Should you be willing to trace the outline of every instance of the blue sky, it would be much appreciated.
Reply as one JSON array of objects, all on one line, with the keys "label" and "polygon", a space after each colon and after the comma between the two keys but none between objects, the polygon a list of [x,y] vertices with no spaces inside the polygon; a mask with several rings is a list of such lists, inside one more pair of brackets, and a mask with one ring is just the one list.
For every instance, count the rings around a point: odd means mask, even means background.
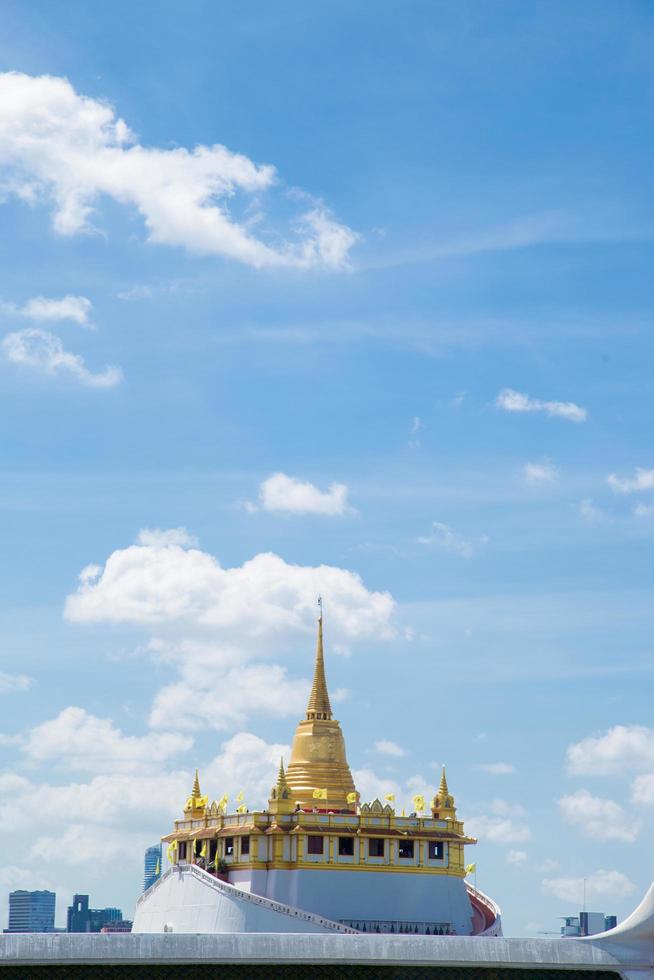
[{"label": "blue sky", "polygon": [[651,881],[647,861],[654,809],[654,730],[651,726],[654,455],[652,440],[652,10],[647,3],[459,3],[308,4],[115,3],[102,9],[79,3],[4,3],[0,12],[0,387],[3,454],[1,504],[0,816],[4,827],[0,898],[13,887],[56,887],[60,917],[74,890],[132,912],[144,847],[169,829],[197,763],[211,797],[245,788],[252,805],[262,801],[301,712],[311,668],[316,591],[324,593],[329,680],[362,794],[434,788],[443,761],[468,828],[477,834],[478,884],[501,904],[508,934],[537,934],[579,908],[585,876],[591,906],[624,915]]}]

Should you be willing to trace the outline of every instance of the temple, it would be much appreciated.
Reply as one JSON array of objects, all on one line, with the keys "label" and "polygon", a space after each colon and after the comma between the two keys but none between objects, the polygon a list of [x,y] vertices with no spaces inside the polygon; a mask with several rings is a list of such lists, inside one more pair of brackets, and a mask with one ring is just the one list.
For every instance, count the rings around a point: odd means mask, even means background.
[{"label": "temple", "polygon": [[243,802],[230,814],[226,797],[212,803],[202,794],[197,770],[192,789],[173,831],[162,838],[167,847],[168,869],[139,899],[134,924],[134,932],[362,932],[437,935],[501,935],[500,913],[494,902],[466,882],[465,847],[477,842],[465,834],[443,767],[439,788],[428,807],[421,796],[414,797],[415,813],[398,815],[389,801],[361,802],[347,761],[345,743],[339,722],[333,717],[325,675],[322,610],[318,623],[314,676],[305,716],[297,727],[287,768],[282,759],[266,810],[250,812]]}]

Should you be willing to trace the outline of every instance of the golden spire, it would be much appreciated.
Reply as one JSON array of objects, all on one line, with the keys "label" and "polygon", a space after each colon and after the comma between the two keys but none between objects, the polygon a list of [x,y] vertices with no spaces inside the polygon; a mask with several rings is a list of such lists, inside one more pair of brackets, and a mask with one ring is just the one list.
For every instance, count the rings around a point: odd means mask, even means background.
[{"label": "golden spire", "polygon": [[291,797],[291,791],[287,781],[282,757],[280,761],[280,765],[276,783],[272,788],[269,800],[269,809],[271,813],[291,813],[296,805]]},{"label": "golden spire", "polygon": [[306,717],[298,724],[293,742],[290,761],[286,773],[287,782],[293,801],[303,809],[343,812],[352,812],[352,804],[347,801],[356,791],[347,761],[344,741],[339,722],[333,719],[326,683],[324,666],[322,600],[319,599],[320,615],[318,621],[318,630],[313,684],[307,707]]},{"label": "golden spire", "polygon": [[332,712],[327,689],[324,666],[323,636],[322,600],[319,596],[318,600],[320,611],[318,622],[318,627],[315,664],[313,683],[307,707],[307,720],[332,720]]},{"label": "golden spire", "polygon": [[449,795],[449,791],[446,776],[446,772],[444,764],[442,767],[442,773],[439,787],[438,791],[438,795],[441,800],[445,800]]}]

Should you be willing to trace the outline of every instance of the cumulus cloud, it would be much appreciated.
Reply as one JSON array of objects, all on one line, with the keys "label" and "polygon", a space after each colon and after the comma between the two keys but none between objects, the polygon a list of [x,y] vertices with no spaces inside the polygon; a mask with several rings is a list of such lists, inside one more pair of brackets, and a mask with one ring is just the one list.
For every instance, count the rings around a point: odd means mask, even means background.
[{"label": "cumulus cloud", "polygon": [[[348,254],[358,235],[334,219],[324,205],[314,200],[294,221],[292,240],[278,238],[261,223],[261,196],[278,182],[273,166],[257,164],[221,145],[166,148],[144,147],[107,102],[79,95],[66,79],[49,76],[34,77],[15,72],[0,74],[0,191],[31,204],[43,202],[52,207],[54,231],[63,236],[90,230],[93,210],[103,196],[137,210],[145,222],[150,242],[184,247],[193,253],[223,255],[256,267],[277,266],[304,268],[319,266],[338,268],[346,264]],[[307,199],[307,195],[295,193],[296,199]],[[244,216],[239,220],[235,216],[240,208]]]},{"label": "cumulus cloud", "polygon": [[545,894],[553,896],[560,900],[580,906],[583,900],[585,882],[585,896],[589,900],[609,898],[613,900],[627,896],[635,890],[635,886],[626,875],[620,872],[600,869],[585,877],[570,876],[544,879],[542,883],[542,890]]},{"label": "cumulus cloud", "polygon": [[246,805],[251,809],[266,804],[272,787],[275,783],[280,761],[283,757],[287,764],[290,757],[290,745],[282,743],[269,744],[254,734],[247,732],[240,732],[221,745],[221,751],[202,772],[203,792],[209,792],[211,797],[220,798],[225,792],[232,802],[240,791],[244,792]]},{"label": "cumulus cloud", "polygon": [[538,485],[555,483],[558,478],[558,469],[550,460],[543,460],[539,462],[527,462],[523,468],[523,476],[526,482],[531,485]]},{"label": "cumulus cloud", "polygon": [[616,840],[632,844],[639,834],[643,824],[639,821],[628,818],[623,808],[613,800],[593,796],[586,789],[581,789],[574,793],[563,797],[557,801],[559,809],[566,822],[577,827],[583,836],[599,841]]},{"label": "cumulus cloud", "polygon": [[531,839],[531,831],[526,820],[526,810],[521,804],[511,804],[502,799],[496,799],[491,802],[487,813],[469,817],[466,823],[466,830],[475,836],[493,843],[524,843]]},{"label": "cumulus cloud", "polygon": [[222,664],[200,670],[192,661],[180,664],[182,677],[177,681],[164,687],[156,694],[150,715],[150,724],[157,728],[170,728],[170,719],[174,718],[177,726],[187,730],[207,729],[226,730],[244,724],[249,716],[299,717],[305,710],[310,688],[309,679],[288,679],[286,668],[272,664],[254,664],[225,669]]},{"label": "cumulus cloud", "polygon": [[62,764],[71,769],[113,773],[134,771],[148,764],[158,764],[189,749],[193,741],[189,736],[171,733],[149,734],[142,736],[125,736],[109,719],[96,717],[79,707],[71,706],[60,712],[58,716],[31,729],[23,741],[23,750],[30,761],[37,764],[48,763]]},{"label": "cumulus cloud", "polygon": [[62,321],[69,320],[85,327],[91,327],[90,317],[92,306],[91,300],[83,296],[67,295],[60,298],[48,298],[41,296],[34,297],[26,301],[22,306],[18,306],[14,303],[0,303],[0,309],[6,313],[37,321]]},{"label": "cumulus cloud", "polygon": [[406,751],[394,742],[390,740],[380,740],[375,742],[375,748],[377,752],[385,755],[397,757],[402,757],[406,755]]},{"label": "cumulus cloud", "polygon": [[575,422],[585,422],[587,418],[587,410],[572,402],[546,401],[532,397],[509,388],[505,388],[500,391],[495,400],[496,407],[512,412],[542,412],[553,417],[560,417]]},{"label": "cumulus cloud", "polygon": [[20,674],[12,674],[0,671],[0,694],[8,692],[20,692],[28,690],[32,682],[32,678],[26,675]]},{"label": "cumulus cloud", "polygon": [[326,491],[322,491],[313,484],[279,472],[272,475],[262,482],[259,489],[259,504],[248,503],[246,506],[249,511],[253,512],[260,508],[267,511],[295,514],[314,514],[326,516],[341,516],[353,510],[348,503],[348,488],[346,484],[332,483]]},{"label": "cumulus cloud", "polygon": [[96,388],[112,388],[121,382],[123,377],[121,369],[110,366],[99,372],[93,372],[87,368],[83,358],[79,355],[66,351],[60,337],[39,328],[27,328],[7,335],[2,340],[2,348],[6,358],[13,363],[52,375],[61,375],[71,377],[85,386]]},{"label": "cumulus cloud", "polygon": [[477,539],[467,539],[454,530],[448,525],[442,522],[434,521],[432,525],[432,533],[425,536],[420,536],[416,539],[418,544],[429,546],[435,546],[464,558],[469,558],[474,555],[479,545],[487,544],[488,536],[483,536]]},{"label": "cumulus cloud", "polygon": [[215,637],[219,631],[242,642],[246,639],[313,632],[316,615],[315,599],[319,593],[324,596],[330,632],[342,639],[392,635],[391,618],[396,604],[388,592],[369,592],[356,572],[333,566],[304,566],[289,564],[273,553],[262,553],[234,568],[223,568],[217,558],[196,548],[183,546],[174,542],[142,543],[114,551],[94,575],[85,569],[77,591],[66,599],[65,616],[72,621],[133,623],[142,625],[181,624],[210,629]]},{"label": "cumulus cloud", "polygon": [[493,763],[482,763],[475,766],[476,769],[480,770],[492,775],[506,775],[515,773],[515,766],[505,762],[497,762]]},{"label": "cumulus cloud", "polygon": [[569,746],[566,755],[568,772],[573,775],[620,775],[626,772],[654,768],[654,729],[638,725],[616,725],[603,734],[589,737]]},{"label": "cumulus cloud", "polygon": [[630,493],[654,490],[654,469],[644,469],[636,466],[634,478],[628,479],[619,478],[616,474],[610,474],[607,478],[607,483],[615,493],[630,494]]},{"label": "cumulus cloud", "polygon": [[[305,708],[310,673],[318,594],[325,596],[327,644],[344,644],[360,639],[394,636],[392,621],[395,604],[389,593],[370,592],[357,574],[339,567],[290,565],[275,554],[260,554],[236,568],[223,568],[215,557],[193,546],[194,539],[182,528],[141,531],[136,545],[113,552],[103,565],[91,564],[81,571],[77,591],[66,599],[65,616],[73,622],[111,622],[139,625],[153,632],[144,652],[172,666],[171,680],[156,694],[149,720],[154,727],[167,728],[173,716],[179,729],[190,730],[208,726],[221,730],[243,725],[249,715],[296,716]],[[286,667],[268,662],[275,654],[286,653],[293,640],[307,644],[303,679],[289,678]],[[267,663],[253,663],[267,657]]]}]

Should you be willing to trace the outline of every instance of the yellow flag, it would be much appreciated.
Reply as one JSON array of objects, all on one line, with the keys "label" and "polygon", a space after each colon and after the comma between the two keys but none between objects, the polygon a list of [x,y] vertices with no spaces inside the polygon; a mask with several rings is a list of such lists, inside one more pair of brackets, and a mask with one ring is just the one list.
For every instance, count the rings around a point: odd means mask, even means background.
[{"label": "yellow flag", "polygon": [[204,840],[200,851],[200,856],[205,857],[207,853],[207,849],[206,840]]},{"label": "yellow flag", "polygon": [[395,800],[395,794],[391,793],[384,795],[384,799],[389,802],[394,802]]},{"label": "yellow flag", "polygon": [[472,863],[465,866],[465,870],[466,874],[472,874],[476,872],[476,863]]},{"label": "yellow flag", "polygon": [[326,787],[321,789],[313,789],[313,799],[327,799],[327,791]]},{"label": "yellow flag", "polygon": [[243,804],[238,807],[237,806],[236,812],[240,814],[248,813],[247,809],[247,805]]},{"label": "yellow flag", "polygon": [[357,799],[357,796],[356,792],[352,792],[347,794],[346,799],[347,803],[350,804],[355,804]]},{"label": "yellow flag", "polygon": [[244,791],[242,790],[237,794],[236,798],[236,802],[241,803],[243,802],[245,798],[244,795]]},{"label": "yellow flag", "polygon": [[418,794],[418,795],[413,796],[412,801],[414,807],[417,812],[421,812],[425,811],[425,801],[424,796]]},{"label": "yellow flag", "polygon": [[226,810],[228,803],[228,798],[226,794],[224,794],[221,798],[218,803],[219,808],[223,810]]},{"label": "yellow flag", "polygon": [[175,840],[170,843],[167,849],[167,856],[170,863],[174,863],[176,859],[176,854],[178,847],[178,842]]}]

